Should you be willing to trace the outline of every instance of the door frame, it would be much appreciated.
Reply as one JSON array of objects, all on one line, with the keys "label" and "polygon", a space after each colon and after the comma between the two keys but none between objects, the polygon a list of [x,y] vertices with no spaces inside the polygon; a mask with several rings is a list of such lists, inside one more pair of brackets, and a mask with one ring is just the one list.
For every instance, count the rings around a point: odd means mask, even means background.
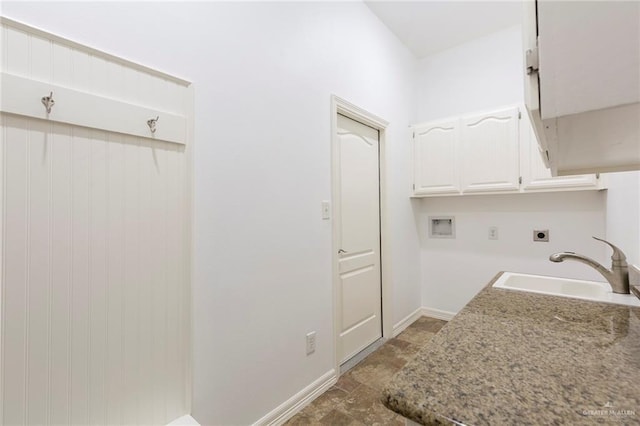
[{"label": "door frame", "polygon": [[338,297],[339,281],[338,258],[337,252],[339,248],[337,219],[337,213],[340,207],[339,190],[338,146],[337,127],[337,115],[340,114],[378,130],[379,134],[379,163],[380,171],[379,175],[380,203],[380,242],[381,288],[382,301],[381,305],[382,327],[382,341],[387,340],[392,334],[393,329],[392,312],[391,259],[391,248],[388,236],[390,228],[387,186],[386,135],[389,122],[335,95],[331,95],[331,183],[332,193],[331,197],[332,207],[332,291],[334,359],[334,364],[336,375],[340,376],[340,363],[338,349],[340,331],[338,313]]}]

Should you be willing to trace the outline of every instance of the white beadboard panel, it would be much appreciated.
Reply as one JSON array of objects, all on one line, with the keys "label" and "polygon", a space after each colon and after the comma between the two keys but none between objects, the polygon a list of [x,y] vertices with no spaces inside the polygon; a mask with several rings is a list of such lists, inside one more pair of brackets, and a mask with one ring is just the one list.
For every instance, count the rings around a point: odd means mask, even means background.
[{"label": "white beadboard panel", "polygon": [[52,44],[52,74],[51,83],[63,87],[72,87],[73,75],[73,71],[72,52],[70,48],[66,46],[56,44]]},{"label": "white beadboard panel", "polygon": [[124,99],[125,96],[124,91],[124,68],[119,64],[111,62],[106,62],[106,72],[107,76],[105,96],[111,98],[120,99]]},{"label": "white beadboard panel", "polygon": [[189,311],[183,307],[188,296],[188,227],[184,222],[190,220],[188,165],[185,146],[2,114],[3,237],[2,316],[2,340],[13,344],[2,346],[2,424],[164,424],[188,412],[186,392],[188,351],[183,345],[189,334]]},{"label": "white beadboard panel", "polygon": [[89,308],[90,262],[89,253],[90,245],[89,224],[90,220],[89,205],[90,181],[90,142],[88,129],[80,128],[73,128],[72,181],[72,250],[71,256],[72,262],[71,292],[72,296],[71,339],[71,424],[88,424],[89,352]]},{"label": "white beadboard panel", "polygon": [[34,79],[45,82],[50,82],[52,75],[52,45],[51,41],[39,37],[31,36],[29,37],[30,45],[30,76]]},{"label": "white beadboard panel", "polygon": [[6,43],[7,35],[7,28],[3,26],[0,26],[0,71],[6,71],[7,69],[6,60],[7,62],[7,47]]},{"label": "white beadboard panel", "polygon": [[[76,424],[164,424],[189,412],[190,366],[190,285],[191,155],[189,145],[193,95],[189,83],[0,17],[0,63],[2,94],[0,121],[0,197],[2,206],[0,308],[0,424],[32,424],[53,425]],[[53,118],[54,114],[64,114],[65,108],[81,111],[90,100],[91,105],[111,105],[99,115],[105,124],[67,122]],[[39,100],[52,90],[57,103],[48,118]],[[132,131],[126,127],[130,116],[143,112],[143,131]],[[156,139],[149,138],[146,119],[160,114]],[[162,134],[172,127],[179,129],[173,141]],[[16,110],[10,105],[29,105]]]},{"label": "white beadboard panel", "polygon": [[106,424],[105,407],[105,381],[106,373],[105,368],[106,336],[106,265],[107,261],[106,252],[106,210],[107,204],[106,171],[107,166],[106,155],[106,135],[102,132],[90,130],[89,135],[90,139],[89,208],[89,271],[89,361],[89,425]]},{"label": "white beadboard panel", "polygon": [[[152,299],[151,323],[153,326],[151,332],[152,341],[151,354],[152,371],[166,371],[165,361],[166,355],[166,280],[166,210],[165,206],[166,190],[166,147],[159,146],[160,150],[151,146],[153,161],[153,170],[151,182],[151,209],[149,213],[154,220],[150,221],[153,225],[149,227],[153,247],[152,258],[155,264],[151,269],[151,289],[149,293]],[[163,385],[166,373],[161,375],[153,374],[152,379],[153,383],[152,387],[155,391],[154,399],[164,403],[155,405],[152,419],[155,424],[165,424],[161,421],[165,416],[166,390]]]},{"label": "white beadboard panel", "polygon": [[142,382],[139,380],[140,350],[139,331],[140,311],[139,306],[142,301],[141,289],[141,276],[143,272],[140,262],[140,252],[138,248],[141,242],[140,233],[140,196],[141,192],[139,163],[140,149],[138,139],[130,136],[124,136],[124,147],[123,171],[126,183],[120,188],[123,201],[123,215],[124,239],[122,248],[124,256],[124,267],[123,286],[125,290],[125,296],[122,301],[123,309],[123,322],[126,326],[123,331],[123,386],[122,390],[123,402],[122,423],[127,424],[137,424],[138,418],[139,396],[136,392]]},{"label": "white beadboard panel", "polygon": [[139,81],[144,75],[137,70],[130,68],[123,68],[123,86],[124,92],[122,96],[122,100],[126,102],[138,102],[140,101],[138,93],[139,89]]},{"label": "white beadboard panel", "polygon": [[[167,229],[166,240],[168,265],[166,279],[168,285],[167,292],[168,301],[176,301],[176,303],[167,303],[167,341],[180,341],[181,336],[182,322],[180,305],[182,298],[186,296],[180,290],[180,277],[184,275],[184,257],[183,253],[185,232],[183,226],[171,226],[171,224],[183,224],[185,220],[189,220],[184,209],[174,209],[174,205],[185,205],[184,193],[183,189],[185,181],[183,163],[180,159],[180,153],[177,146],[172,146],[167,159],[167,176],[175,176],[177,179],[167,179]],[[167,400],[167,418],[176,418],[181,415],[181,410],[184,403],[183,390],[179,387],[183,382],[184,366],[181,362],[185,355],[183,345],[177,344],[168,347],[166,354],[166,387],[168,391]]]},{"label": "white beadboard panel", "polygon": [[11,28],[6,28],[6,36],[4,49],[6,56],[5,64],[6,68],[6,72],[20,76],[29,77],[31,76],[30,57],[30,47],[29,36],[26,32]]},{"label": "white beadboard panel", "polygon": [[167,90],[166,88],[165,106],[167,109],[167,111],[178,114],[182,111],[186,111],[183,100],[185,93],[183,87],[171,81],[166,80]]},{"label": "white beadboard panel", "polygon": [[3,218],[3,283],[2,353],[3,418],[0,423],[7,424],[25,424],[26,418],[27,368],[28,294],[29,283],[28,266],[29,245],[28,240],[28,185],[29,161],[28,124],[26,119],[3,116],[3,130],[5,136],[3,142],[4,161],[3,166],[4,185],[3,198],[4,211]]},{"label": "white beadboard panel", "polygon": [[50,375],[49,381],[50,407],[49,418],[50,424],[68,424],[70,420],[70,359],[72,301],[71,297],[72,249],[72,140],[72,132],[70,126],[55,124],[51,136],[52,144],[56,149],[51,151],[51,264],[52,268],[51,285],[51,299],[50,320],[51,324]]},{"label": "white beadboard panel", "polygon": [[108,53],[76,42],[60,36],[0,15],[0,24],[4,27],[50,40],[55,44],[68,47],[76,50],[80,50],[88,54],[100,57],[108,61],[120,64],[127,68],[138,70],[146,74],[166,79],[186,87],[192,84],[188,81],[180,78],[140,64]]},{"label": "white beadboard panel", "polygon": [[72,72],[71,76],[72,78],[71,82],[73,88],[79,91],[86,92],[91,90],[91,56],[82,50],[72,49],[71,54]]},{"label": "white beadboard panel", "polygon": [[[144,74],[138,78],[138,85],[135,92],[135,101],[143,106],[149,106],[154,105],[154,96],[155,98],[154,89],[155,89],[154,78],[144,78]],[[137,72],[141,74],[141,72]]]},{"label": "white beadboard panel", "polygon": [[92,93],[101,96],[107,96],[110,94],[108,86],[108,73],[107,62],[103,58],[96,56],[90,56],[90,89]]},{"label": "white beadboard panel", "polygon": [[50,297],[50,229],[50,157],[51,142],[49,138],[49,123],[41,121],[30,121],[29,127],[28,202],[28,266],[28,275],[27,334],[27,424],[48,424],[48,373],[50,328],[49,319]]},{"label": "white beadboard panel", "polygon": [[107,233],[107,293],[106,298],[107,312],[106,361],[105,370],[114,373],[106,376],[106,424],[118,424],[122,418],[122,408],[123,402],[119,396],[123,387],[123,329],[124,325],[123,320],[124,276],[124,254],[122,250],[124,243],[124,213],[123,209],[124,201],[122,190],[125,184],[124,165],[124,152],[123,136],[111,134],[107,146],[107,221],[106,225]]},{"label": "white beadboard panel", "polygon": [[[5,212],[4,206],[5,180],[4,174],[5,168],[5,164],[4,160],[5,156],[5,130],[6,126],[4,122],[4,116],[0,113],[0,401],[4,401],[4,368],[2,348],[4,347],[4,343],[3,338],[4,334],[3,330],[4,326],[4,282],[3,271],[5,270],[4,261],[4,234],[5,222],[4,224]],[[4,417],[3,408],[3,404],[0,402],[0,422]],[[4,30],[0,27],[0,46],[3,46],[2,42]],[[1,51],[0,56],[2,56]]]}]

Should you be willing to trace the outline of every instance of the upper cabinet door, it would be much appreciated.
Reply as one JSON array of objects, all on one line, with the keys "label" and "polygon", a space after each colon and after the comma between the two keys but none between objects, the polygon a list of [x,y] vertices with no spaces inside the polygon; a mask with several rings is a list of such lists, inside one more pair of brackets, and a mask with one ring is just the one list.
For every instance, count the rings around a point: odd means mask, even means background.
[{"label": "upper cabinet door", "polygon": [[510,108],[490,113],[463,118],[461,124],[461,166],[464,171],[462,193],[505,191],[517,192],[519,188],[518,120],[518,108]]},{"label": "upper cabinet door", "polygon": [[547,154],[553,175],[561,175],[632,170],[640,170],[640,2],[606,1],[525,1],[524,23],[525,77],[525,99],[541,148]]},{"label": "upper cabinet door", "polygon": [[520,171],[522,178],[522,182],[521,191],[528,192],[591,189],[602,189],[599,177],[595,174],[590,174],[563,176],[553,177],[550,170],[546,167],[543,160],[546,155],[540,148],[536,142],[534,133],[532,128],[528,125],[527,120],[521,120],[520,155]]},{"label": "upper cabinet door", "polygon": [[460,183],[457,152],[458,148],[458,125],[457,121],[446,121],[421,125],[414,127],[414,142],[413,146],[414,152],[414,195],[442,194],[456,194],[460,192]]}]

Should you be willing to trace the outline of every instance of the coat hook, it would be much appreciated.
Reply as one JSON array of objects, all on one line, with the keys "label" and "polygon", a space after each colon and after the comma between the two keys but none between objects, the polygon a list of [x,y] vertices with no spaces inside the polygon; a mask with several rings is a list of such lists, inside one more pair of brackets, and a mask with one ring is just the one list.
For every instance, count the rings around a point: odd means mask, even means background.
[{"label": "coat hook", "polygon": [[53,106],[55,105],[55,102],[53,98],[53,91],[52,93],[51,91],[49,96],[42,97],[41,100],[42,103],[45,107],[47,114],[50,114]]},{"label": "coat hook", "polygon": [[155,134],[157,121],[159,120],[159,116],[157,116],[154,120],[154,118],[147,120],[147,124],[149,127],[152,134]]}]

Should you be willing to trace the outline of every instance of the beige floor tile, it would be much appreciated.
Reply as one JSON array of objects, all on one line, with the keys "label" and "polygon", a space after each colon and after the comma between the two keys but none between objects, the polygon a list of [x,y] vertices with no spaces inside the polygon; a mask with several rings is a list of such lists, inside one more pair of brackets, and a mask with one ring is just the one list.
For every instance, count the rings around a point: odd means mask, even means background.
[{"label": "beige floor tile", "polygon": [[350,393],[362,384],[351,376],[347,374],[343,374],[338,380],[334,387],[336,387],[343,390],[348,393]]},{"label": "beige floor tile", "polygon": [[334,409],[324,416],[320,421],[321,425],[339,426],[353,426],[360,425],[362,424],[350,416],[340,411]]},{"label": "beige floor tile", "polygon": [[436,333],[432,332],[418,328],[413,328],[409,327],[397,336],[397,339],[412,343],[421,347],[428,343],[429,341]]},{"label": "beige floor tile", "polygon": [[301,413],[309,417],[314,420],[319,421],[344,400],[349,395],[343,390],[333,386],[301,411]]},{"label": "beige floor tile", "polygon": [[409,326],[411,328],[415,328],[430,332],[437,333],[445,324],[446,326],[446,321],[441,320],[427,317],[421,317]]},{"label": "beige floor tile", "polygon": [[307,415],[302,413],[299,413],[293,417],[283,424],[285,425],[290,426],[318,426],[322,424],[320,422]]},{"label": "beige floor tile", "polygon": [[404,425],[404,420],[393,412],[384,407],[381,401],[381,392],[366,385],[362,385],[355,390],[352,394],[347,397],[342,408],[346,412],[347,412],[354,418],[368,425],[392,425],[397,424],[400,426]]},{"label": "beige floor tile", "polygon": [[404,426],[404,418],[387,409],[381,402],[382,391],[393,375],[415,356],[420,349],[445,325],[445,321],[421,317],[395,338],[390,339],[382,346],[349,371],[341,376],[337,383],[285,424],[292,426],[305,425],[394,426]]}]

